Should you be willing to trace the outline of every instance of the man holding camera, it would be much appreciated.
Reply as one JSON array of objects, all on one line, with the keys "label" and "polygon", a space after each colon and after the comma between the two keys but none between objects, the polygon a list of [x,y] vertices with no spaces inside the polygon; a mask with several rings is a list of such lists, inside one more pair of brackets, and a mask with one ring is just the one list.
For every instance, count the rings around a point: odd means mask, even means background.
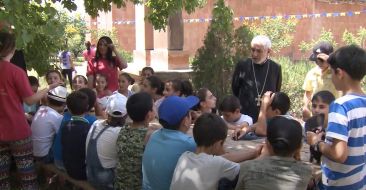
[{"label": "man holding camera", "polygon": [[309,108],[310,103],[313,95],[319,91],[326,90],[330,92],[337,98],[340,96],[340,93],[336,90],[332,81],[331,74],[331,70],[328,63],[324,60],[333,52],[333,46],[328,42],[319,42],[313,49],[313,54],[309,58],[310,61],[314,61],[317,66],[311,69],[307,74],[302,88],[305,91],[303,101],[304,101],[303,112],[303,120],[305,121],[311,117],[311,112]]}]

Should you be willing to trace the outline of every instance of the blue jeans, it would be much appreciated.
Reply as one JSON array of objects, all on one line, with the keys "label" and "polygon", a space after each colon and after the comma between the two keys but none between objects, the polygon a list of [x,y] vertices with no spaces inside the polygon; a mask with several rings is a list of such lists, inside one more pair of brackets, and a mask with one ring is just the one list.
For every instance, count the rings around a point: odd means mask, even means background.
[{"label": "blue jeans", "polygon": [[106,169],[87,167],[87,179],[90,184],[95,188],[99,190],[114,190],[115,175],[114,168],[108,168],[110,169],[104,168]]}]

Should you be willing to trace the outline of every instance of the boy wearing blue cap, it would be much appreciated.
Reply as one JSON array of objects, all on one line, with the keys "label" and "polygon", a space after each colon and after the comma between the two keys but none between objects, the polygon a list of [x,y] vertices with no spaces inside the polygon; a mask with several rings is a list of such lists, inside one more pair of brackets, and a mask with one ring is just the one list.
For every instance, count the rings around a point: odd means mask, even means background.
[{"label": "boy wearing blue cap", "polygon": [[172,177],[178,160],[182,153],[186,151],[194,152],[196,148],[196,145],[192,137],[186,134],[190,127],[191,121],[190,109],[200,102],[198,98],[194,96],[190,96],[183,98],[176,96],[170,96],[165,99],[160,106],[158,111],[160,123],[163,127],[152,134],[149,141],[146,146],[143,156],[142,162],[143,180],[143,189],[148,189],[165,190],[169,189]]}]

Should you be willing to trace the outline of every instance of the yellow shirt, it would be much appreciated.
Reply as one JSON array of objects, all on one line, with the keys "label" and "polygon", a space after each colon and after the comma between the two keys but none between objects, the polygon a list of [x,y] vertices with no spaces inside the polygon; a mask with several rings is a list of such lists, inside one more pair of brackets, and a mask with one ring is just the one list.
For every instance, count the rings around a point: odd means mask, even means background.
[{"label": "yellow shirt", "polygon": [[303,86],[303,90],[312,92],[312,96],[316,93],[320,91],[326,90],[331,92],[335,97],[336,98],[340,97],[340,92],[336,90],[331,78],[331,70],[330,66],[325,72],[322,72],[320,68],[317,66],[313,68],[307,73],[307,74],[305,78]]}]

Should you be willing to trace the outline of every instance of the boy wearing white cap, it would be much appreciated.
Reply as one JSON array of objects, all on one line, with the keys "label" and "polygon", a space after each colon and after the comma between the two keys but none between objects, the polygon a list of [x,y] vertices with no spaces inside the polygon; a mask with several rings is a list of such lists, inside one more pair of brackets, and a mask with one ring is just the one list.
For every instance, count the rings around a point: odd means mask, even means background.
[{"label": "boy wearing white cap", "polygon": [[47,98],[49,103],[48,106],[41,106],[35,115],[31,127],[32,133],[33,149],[33,153],[36,159],[37,160],[46,163],[51,163],[53,160],[53,154],[51,150],[52,145],[54,137],[60,126],[63,116],[62,114],[66,104],[67,88],[60,86],[48,91]]},{"label": "boy wearing white cap", "polygon": [[117,93],[109,96],[105,112],[106,111],[108,119],[103,119],[95,121],[91,127],[88,134],[86,141],[86,150],[87,178],[89,182],[97,189],[114,189],[115,174],[115,170],[118,159],[117,156],[117,149],[116,145],[117,139],[121,129],[125,122],[127,115],[126,105],[127,99],[124,95]]}]

